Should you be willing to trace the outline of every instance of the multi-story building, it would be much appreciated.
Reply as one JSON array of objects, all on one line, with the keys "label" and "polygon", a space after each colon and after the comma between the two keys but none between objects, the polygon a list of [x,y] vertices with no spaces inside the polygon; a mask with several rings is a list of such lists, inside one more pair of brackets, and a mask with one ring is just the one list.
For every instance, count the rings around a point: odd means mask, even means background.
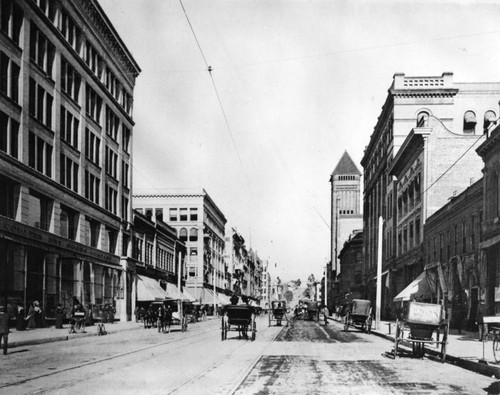
[{"label": "multi-story building", "polygon": [[177,238],[175,229],[158,218],[154,222],[135,209],[133,213],[132,252],[131,258],[136,266],[137,280],[133,285],[137,298],[133,300],[132,305],[135,311],[136,303],[141,307],[147,307],[152,301],[161,301],[167,298],[175,299],[179,298],[184,299],[190,297],[183,293],[186,276],[186,248],[184,243]]},{"label": "multi-story building", "polygon": [[340,303],[341,297],[338,287],[338,277],[340,270],[338,263],[338,255],[345,241],[347,241],[354,230],[362,229],[363,221],[361,210],[361,173],[348,153],[345,151],[335,168],[330,177],[331,189],[331,260],[327,267],[326,273],[327,277],[327,304],[330,310],[336,305]]},{"label": "multi-story building", "polygon": [[423,244],[425,276],[419,277],[431,287],[431,295],[420,295],[426,301],[434,302],[444,299],[447,308],[451,326],[462,328],[465,324],[470,331],[477,328],[476,324],[480,307],[486,291],[486,271],[484,267],[484,260],[480,259],[479,248],[481,237],[481,227],[483,208],[483,177],[461,193],[450,198],[448,202],[433,214],[427,218],[424,228],[424,237]]},{"label": "multi-story building", "polygon": [[[226,276],[227,269],[224,261],[225,235],[226,218],[222,212],[204,189],[186,189],[154,194],[138,194],[133,196],[133,207],[144,213],[146,217],[154,221],[159,218],[174,228],[179,239],[185,243],[187,251],[187,272],[186,287],[189,293],[204,304],[217,304],[220,292],[223,296],[230,286]],[[228,301],[222,296],[223,302]]]},{"label": "multi-story building", "polygon": [[[497,102],[500,95],[500,83],[454,83],[452,73],[444,73],[440,76],[432,77],[407,77],[403,74],[395,74],[385,102],[361,162],[364,170],[363,226],[364,230],[364,252],[363,277],[367,287],[367,296],[374,301],[376,285],[374,278],[376,273],[378,248],[379,217],[383,219],[382,269],[385,274],[382,281],[386,281],[389,270],[400,264],[396,260],[399,251],[398,246],[399,229],[402,232],[401,239],[404,240],[404,225],[401,221],[415,213],[409,214],[407,208],[403,218],[398,216],[398,197],[402,197],[401,204],[405,201],[410,205],[409,191],[413,192],[413,206],[417,202],[417,194],[428,201],[435,194],[443,193],[444,200],[453,194],[453,185],[457,182],[457,193],[465,187],[463,182],[470,184],[470,178],[464,181],[450,178],[446,181],[440,179],[438,174],[453,166],[455,161],[460,159],[460,155],[465,153],[466,148],[455,157],[449,156],[439,148],[448,144],[453,147],[451,140],[464,141],[468,138],[471,145],[481,137],[483,131],[497,116]],[[401,173],[404,179],[396,180],[391,171],[394,159],[407,137],[415,127],[426,124],[431,117],[440,121],[443,132],[442,140],[437,139],[435,143],[435,153],[430,153],[426,161],[433,156],[444,155],[440,167],[430,178],[423,174],[419,180],[415,171],[411,174]],[[413,217],[413,240],[417,231],[421,242],[424,220],[444,203],[436,195],[433,206],[423,201],[418,202],[425,211],[425,217]],[[408,274],[403,282],[409,281],[423,267],[418,267],[419,260],[413,259],[403,264],[415,268],[405,268],[403,272]],[[399,289],[403,284],[398,282],[390,287]],[[407,241],[411,237],[407,226]],[[421,183],[424,178],[426,187]],[[414,228],[418,219],[418,228]],[[400,156],[403,163],[405,158]],[[399,189],[403,195],[397,193]],[[404,188],[400,182],[405,183]]]},{"label": "multi-story building", "polygon": [[262,276],[262,295],[260,303],[260,306],[264,309],[269,309],[271,304],[271,277],[269,271],[268,272],[269,262],[265,261],[263,265]]},{"label": "multi-story building", "polygon": [[389,170],[396,180],[395,192],[396,212],[394,220],[396,239],[393,264],[391,268],[391,276],[394,294],[389,295],[393,297],[421,273],[424,267],[423,232],[427,218],[439,209],[447,204],[449,199],[465,190],[473,181],[481,178],[482,161],[471,148],[484,139],[483,134],[463,133],[455,133],[447,129],[440,120],[431,115],[426,114],[425,121],[413,128],[396,155]]},{"label": "multi-story building", "polygon": [[480,284],[485,284],[485,292],[480,294],[480,300],[481,314],[486,315],[496,315],[500,314],[500,298],[498,295],[500,287],[500,181],[500,128],[497,124],[492,131],[488,131],[486,140],[478,147],[477,152],[481,157],[484,163],[483,206],[482,239],[480,245],[480,259],[479,264],[484,268],[481,271]]},{"label": "multi-story building", "polygon": [[101,305],[112,304],[121,319],[130,319],[132,314],[132,287],[135,269],[124,260],[129,250],[132,150],[132,101],[134,84],[141,70],[96,0],[66,1],[2,0],[0,10],[0,226],[0,300],[11,307],[17,305],[26,306],[35,300],[40,301],[47,317],[52,317],[58,302],[70,312],[75,297],[84,304],[93,305],[97,313]]},{"label": "multi-story building", "polygon": [[350,294],[352,298],[363,298],[364,294],[361,272],[363,260],[363,233],[361,230],[353,231],[353,232],[347,241],[346,240],[338,256],[340,269],[339,278],[339,285],[340,295],[345,296],[346,294]]}]

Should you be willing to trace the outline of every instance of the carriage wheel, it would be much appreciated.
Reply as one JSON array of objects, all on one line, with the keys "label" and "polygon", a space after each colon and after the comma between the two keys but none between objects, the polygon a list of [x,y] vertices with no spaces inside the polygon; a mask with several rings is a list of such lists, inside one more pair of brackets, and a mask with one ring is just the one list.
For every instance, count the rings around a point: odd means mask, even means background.
[{"label": "carriage wheel", "polygon": [[366,323],[367,329],[367,333],[370,334],[371,334],[372,322],[372,318],[370,317],[368,317]]},{"label": "carriage wheel", "polygon": [[251,341],[254,341],[256,337],[256,323],[253,319],[252,328],[252,332]]},{"label": "carriage wheel", "polygon": [[224,318],[222,318],[221,323],[221,341],[224,341],[225,339],[225,325]]},{"label": "carriage wheel", "polygon": [[[441,345],[441,356],[442,362],[445,362],[446,356],[447,343],[448,333],[448,325],[446,325],[445,328]],[[494,354],[495,356],[495,353]],[[496,361],[496,358],[495,359]]]},{"label": "carriage wheel", "polygon": [[347,313],[344,319],[345,319],[344,326],[344,331],[348,331],[349,325],[350,316],[349,313]]}]

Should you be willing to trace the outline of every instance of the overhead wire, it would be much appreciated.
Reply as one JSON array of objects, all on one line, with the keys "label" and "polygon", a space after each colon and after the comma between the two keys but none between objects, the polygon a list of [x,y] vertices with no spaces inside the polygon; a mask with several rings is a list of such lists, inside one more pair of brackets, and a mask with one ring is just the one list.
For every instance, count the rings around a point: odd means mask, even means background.
[{"label": "overhead wire", "polygon": [[210,77],[217,99],[220,108],[224,119],[227,130],[229,133],[233,148],[237,156],[240,166],[245,178],[249,191],[253,194],[253,191],[246,171],[238,148],[236,142],[234,138],[233,132],[230,124],[214,78],[212,73],[213,69],[209,64],[202,48],[192,24],[182,1],[183,0],[179,0],[182,9],[191,31],[195,40],[200,53],[202,57]]}]

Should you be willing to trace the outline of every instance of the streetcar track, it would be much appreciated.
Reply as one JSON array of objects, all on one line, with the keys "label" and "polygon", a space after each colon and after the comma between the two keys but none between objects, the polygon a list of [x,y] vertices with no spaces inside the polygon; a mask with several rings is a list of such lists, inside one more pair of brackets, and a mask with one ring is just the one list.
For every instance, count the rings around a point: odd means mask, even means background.
[{"label": "streetcar track", "polygon": [[[94,365],[123,357],[137,353],[157,347],[164,346],[170,344],[179,340],[180,339],[168,339],[166,341],[146,346],[140,348],[125,352],[121,353],[82,363],[55,371],[49,372],[10,383],[1,384],[0,389],[1,389],[18,385],[23,384],[40,379],[52,376],[70,371],[79,369],[87,366]],[[199,337],[199,334],[194,334],[192,335],[183,337],[182,339],[188,339],[188,340]],[[180,345],[176,347],[175,346],[174,350],[183,347]],[[203,340],[201,340],[195,343],[199,343]]]},{"label": "streetcar track", "polygon": [[[195,382],[199,379],[203,377],[210,371],[223,363],[227,359],[227,355],[223,355],[206,368],[207,369],[181,383],[176,387],[166,394],[170,395],[174,394],[184,387],[190,384]],[[249,366],[241,376],[240,375],[241,379],[237,380],[237,384],[230,389],[227,393],[228,395],[233,394],[250,373],[257,363],[262,356],[262,350],[258,356],[254,358],[251,362]],[[237,352],[248,344],[247,342],[243,342],[241,345],[236,348],[233,352]],[[281,330],[272,337],[271,336],[270,342],[273,342],[285,327],[284,326]],[[261,344],[263,348],[266,345],[267,341]]]}]

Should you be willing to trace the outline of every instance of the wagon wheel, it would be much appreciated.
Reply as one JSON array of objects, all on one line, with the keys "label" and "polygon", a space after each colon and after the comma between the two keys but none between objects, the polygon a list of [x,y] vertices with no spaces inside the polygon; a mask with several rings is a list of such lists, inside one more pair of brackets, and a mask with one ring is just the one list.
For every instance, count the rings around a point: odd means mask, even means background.
[{"label": "wagon wheel", "polygon": [[351,314],[347,313],[344,319],[345,319],[344,326],[344,331],[348,331],[349,325],[350,315]]},{"label": "wagon wheel", "polygon": [[399,340],[400,334],[402,338],[402,332],[400,328],[398,320],[396,322],[396,328],[394,340],[394,349],[393,353],[394,355],[394,359],[398,358],[397,357],[397,353]]},{"label": "wagon wheel", "polygon": [[221,322],[221,341],[224,341],[225,339],[225,326],[224,317],[222,317]]},{"label": "wagon wheel", "polygon": [[370,334],[371,334],[372,323],[372,319],[371,316],[369,316],[366,321],[367,333]]},{"label": "wagon wheel", "polygon": [[252,333],[251,340],[254,341],[256,337],[256,323],[254,319],[252,319]]}]

